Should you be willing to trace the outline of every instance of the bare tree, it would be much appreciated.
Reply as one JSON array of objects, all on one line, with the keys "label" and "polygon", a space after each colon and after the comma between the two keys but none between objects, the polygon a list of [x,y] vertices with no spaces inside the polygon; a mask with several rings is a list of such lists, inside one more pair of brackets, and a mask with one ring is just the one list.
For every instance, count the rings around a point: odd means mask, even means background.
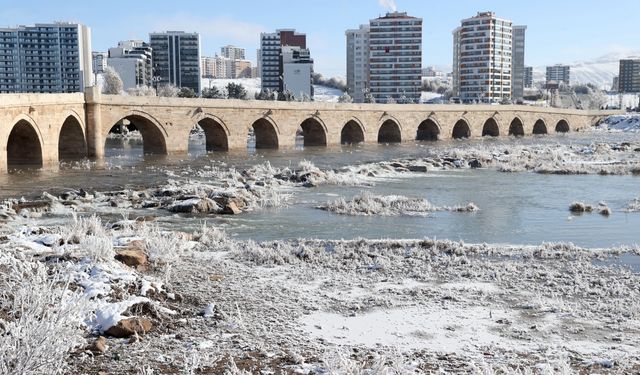
[{"label": "bare tree", "polygon": [[180,89],[174,85],[170,84],[166,84],[158,87],[157,91],[157,95],[163,97],[177,97],[179,92],[180,92]]},{"label": "bare tree", "polygon": [[131,96],[155,96],[157,95],[155,89],[150,86],[142,85],[140,86],[136,86],[135,88],[131,88],[127,90],[127,93]]},{"label": "bare tree", "polygon": [[123,95],[123,83],[118,73],[112,67],[107,65],[104,70],[103,76],[103,80],[102,93],[110,95]]},{"label": "bare tree", "polygon": [[353,101],[352,97],[346,92],[345,92],[338,98],[338,102],[341,103],[352,103]]}]

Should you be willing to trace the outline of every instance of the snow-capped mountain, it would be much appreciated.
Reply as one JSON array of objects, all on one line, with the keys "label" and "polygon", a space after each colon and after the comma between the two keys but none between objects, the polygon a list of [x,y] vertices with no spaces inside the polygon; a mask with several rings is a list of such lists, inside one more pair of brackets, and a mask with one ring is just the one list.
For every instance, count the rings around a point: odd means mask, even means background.
[{"label": "snow-capped mountain", "polygon": [[[604,55],[592,60],[582,61],[578,61],[568,64],[572,67],[570,72],[572,85],[591,83],[600,88],[606,89],[610,89],[613,81],[613,77],[619,75],[619,60],[622,59],[640,56],[640,51],[633,51],[631,52],[615,52]],[[546,66],[534,67],[534,81],[545,81]]]}]

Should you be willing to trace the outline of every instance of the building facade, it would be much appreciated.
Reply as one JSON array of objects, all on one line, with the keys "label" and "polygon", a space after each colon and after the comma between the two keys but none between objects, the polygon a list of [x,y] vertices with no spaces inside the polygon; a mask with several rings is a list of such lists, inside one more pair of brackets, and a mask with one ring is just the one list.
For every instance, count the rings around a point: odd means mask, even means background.
[{"label": "building facade", "polygon": [[237,59],[232,60],[233,78],[251,78],[251,62],[247,60]]},{"label": "building facade", "polygon": [[283,91],[288,91],[298,100],[313,97],[313,89],[311,81],[311,76],[313,72],[313,61],[310,56],[309,50],[298,46],[283,46],[281,56],[283,79]]},{"label": "building facade", "polygon": [[524,87],[527,88],[533,88],[533,67],[529,66],[526,66],[524,70]]},{"label": "building facade", "polygon": [[460,55],[460,50],[461,42],[460,44],[461,31],[462,27],[458,27],[452,31],[453,41],[453,48],[452,71],[451,75],[452,79],[452,88],[453,96],[459,99],[460,91],[460,67],[459,63]]},{"label": "building facade", "polygon": [[369,89],[376,102],[396,101],[400,103],[404,101],[418,103],[421,95],[422,41],[422,19],[410,16],[405,12],[389,12],[385,16],[370,20],[369,25]]},{"label": "building facade", "polygon": [[512,91],[511,96],[513,100],[520,100],[524,97],[525,79],[525,44],[526,26],[518,26],[514,25],[512,28],[512,79],[511,83]]},{"label": "building facade", "polygon": [[558,65],[550,66],[546,67],[546,81],[547,85],[552,84],[558,84],[563,83],[570,86],[570,66],[566,65],[556,64]]},{"label": "building facade", "polygon": [[357,29],[350,29],[345,32],[347,49],[346,52],[347,62],[346,66],[348,94],[353,98],[353,102],[362,104],[365,100],[365,93],[369,92],[369,25],[362,25]]},{"label": "building facade", "polygon": [[620,61],[619,67],[618,86],[618,91],[621,93],[636,93],[640,92],[640,59],[624,59]]},{"label": "building facade", "polygon": [[75,23],[58,22],[50,24],[37,24],[33,26],[20,26],[16,28],[0,28],[0,93],[59,93],[82,92],[85,87],[94,84],[90,28],[84,25]]},{"label": "building facade", "polygon": [[167,31],[169,32],[153,33],[150,34],[150,43],[153,53],[152,59],[153,63],[154,77],[159,77],[160,81],[159,84],[170,84],[180,87],[187,87],[193,89],[198,95],[201,90],[201,77],[200,68],[201,64],[200,53],[200,35],[197,33],[186,33],[182,31]]},{"label": "building facade", "polygon": [[96,51],[92,52],[92,69],[94,74],[104,73],[104,71],[107,65],[108,53],[109,52],[94,52]]},{"label": "building facade", "polygon": [[[310,52],[306,45],[306,34],[298,33],[294,30],[290,29],[282,29],[272,33],[261,33],[261,40],[259,54],[259,65],[262,87],[263,90],[269,90],[281,92],[293,87],[298,87],[298,80],[311,82],[311,75],[313,71],[313,61],[310,57]],[[290,64],[309,64],[310,70],[300,66],[295,67]],[[292,72],[297,71],[299,74],[308,73],[308,77],[299,77]],[[285,64],[289,64],[289,74],[285,74]],[[295,78],[295,82],[288,81],[286,80]],[[310,90],[310,97],[314,96],[312,90]]]},{"label": "building facade", "polygon": [[231,59],[236,60],[245,60],[245,49],[243,48],[238,47],[230,45],[225,46],[221,47],[221,56]]},{"label": "building facade", "polygon": [[110,66],[118,73],[123,83],[123,89],[134,88],[138,86],[148,86],[152,85],[153,70],[152,57],[152,50],[149,44],[140,40],[120,41],[117,47],[109,49],[107,63]]},{"label": "building facade", "polygon": [[512,45],[513,41],[511,21],[499,18],[492,12],[480,12],[475,16],[461,21],[461,26],[453,32],[454,49],[454,87],[458,87],[455,93],[464,103],[477,102],[497,102],[511,99],[512,89]]}]

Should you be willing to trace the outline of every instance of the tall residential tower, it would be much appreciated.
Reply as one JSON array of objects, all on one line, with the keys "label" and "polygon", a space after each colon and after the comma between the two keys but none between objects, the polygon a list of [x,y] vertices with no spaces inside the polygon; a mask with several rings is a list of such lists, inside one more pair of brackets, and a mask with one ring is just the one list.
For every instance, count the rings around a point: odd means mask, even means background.
[{"label": "tall residential tower", "polygon": [[165,84],[170,84],[180,87],[187,87],[193,89],[198,95],[201,91],[200,72],[201,63],[200,54],[200,37],[198,33],[186,33],[182,31],[166,31],[168,32],[154,33],[150,33],[150,43],[153,53],[153,75],[160,78],[160,85]]},{"label": "tall residential tower", "polygon": [[377,102],[385,102],[392,98],[392,100],[418,103],[421,95],[422,43],[422,19],[410,16],[405,12],[391,12],[382,17],[370,20],[369,27],[369,73],[370,91]]},{"label": "tall residential tower", "polygon": [[457,87],[457,94],[463,102],[498,102],[505,99],[510,99],[512,94],[512,22],[499,18],[492,12],[480,12],[475,16],[461,21],[461,26],[453,32],[454,42],[454,87]]},{"label": "tall residential tower", "polygon": [[514,26],[512,28],[512,79],[511,83],[512,89],[511,97],[515,100],[523,100],[525,83],[525,42],[526,26]]},{"label": "tall residential tower", "polygon": [[351,29],[346,31],[346,45],[347,67],[346,71],[347,75],[347,84],[349,93],[355,103],[363,103],[365,100],[365,95],[369,90],[369,25],[362,25],[357,29]]},{"label": "tall residential tower", "polygon": [[50,24],[37,24],[33,26],[20,26],[16,28],[0,28],[0,93],[60,93],[83,92],[85,87],[93,84],[91,40],[90,29],[82,24],[62,22],[58,22]]}]

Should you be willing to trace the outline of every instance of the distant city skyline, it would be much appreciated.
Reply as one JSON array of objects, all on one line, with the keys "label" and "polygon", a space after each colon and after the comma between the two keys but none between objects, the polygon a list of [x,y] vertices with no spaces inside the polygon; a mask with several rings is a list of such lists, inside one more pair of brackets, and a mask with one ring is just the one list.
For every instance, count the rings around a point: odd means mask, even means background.
[{"label": "distant city skyline", "polygon": [[479,2],[470,0],[438,4],[415,0],[374,0],[309,2],[305,3],[283,0],[272,3],[247,1],[242,7],[238,3],[220,2],[211,3],[203,0],[180,2],[162,0],[149,3],[114,0],[107,6],[101,6],[97,3],[69,0],[64,3],[30,0],[10,3],[4,0],[0,17],[0,27],[12,27],[23,24],[48,23],[55,21],[71,21],[83,23],[92,29],[92,51],[106,51],[120,40],[139,39],[148,41],[149,33],[176,30],[201,33],[202,56],[218,54],[221,47],[230,44],[246,49],[246,58],[256,64],[256,51],[260,43],[260,33],[290,27],[308,35],[308,46],[315,61],[314,70],[326,76],[346,76],[346,49],[345,30],[355,28],[391,10],[394,5],[399,10],[423,19],[423,65],[450,69],[452,62],[452,30],[459,25],[461,19],[471,17],[479,11],[494,11],[498,17],[512,20],[515,24],[527,26],[526,65],[538,67],[560,63],[567,64],[582,60],[592,60],[604,55],[614,53],[622,57],[634,55],[640,50],[634,18],[640,11],[640,3],[630,0],[613,3],[591,0],[574,3],[545,0],[530,4],[501,0]]}]

